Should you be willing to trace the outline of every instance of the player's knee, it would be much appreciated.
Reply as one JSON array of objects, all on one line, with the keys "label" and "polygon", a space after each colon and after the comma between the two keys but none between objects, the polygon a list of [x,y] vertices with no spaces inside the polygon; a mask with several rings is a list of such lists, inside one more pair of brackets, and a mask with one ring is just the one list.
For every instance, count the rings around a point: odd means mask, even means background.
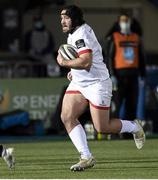
[{"label": "player's knee", "polygon": [[66,123],[68,120],[68,118],[65,113],[61,113],[61,119],[64,124],[66,124]]},{"label": "player's knee", "polygon": [[72,117],[71,114],[62,112],[61,115],[61,119],[64,125],[69,124],[67,123],[71,122]]}]

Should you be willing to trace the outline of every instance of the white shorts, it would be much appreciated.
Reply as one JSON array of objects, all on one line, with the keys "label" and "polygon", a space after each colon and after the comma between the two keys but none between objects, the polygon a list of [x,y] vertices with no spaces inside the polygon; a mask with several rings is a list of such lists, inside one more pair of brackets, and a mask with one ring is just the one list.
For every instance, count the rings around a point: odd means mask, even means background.
[{"label": "white shorts", "polygon": [[72,82],[69,85],[66,91],[66,94],[82,94],[89,102],[92,106],[98,109],[103,109],[108,110],[110,108],[112,93],[112,83],[110,77],[109,79],[95,83],[85,87],[81,87],[77,85]]}]

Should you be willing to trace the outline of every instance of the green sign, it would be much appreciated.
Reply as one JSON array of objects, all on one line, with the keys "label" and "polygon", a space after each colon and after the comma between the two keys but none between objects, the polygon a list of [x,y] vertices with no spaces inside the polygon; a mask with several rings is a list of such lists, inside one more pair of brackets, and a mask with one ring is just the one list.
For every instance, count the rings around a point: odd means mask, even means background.
[{"label": "green sign", "polygon": [[39,78],[37,79],[8,79],[0,80],[0,111],[1,115],[2,113],[15,110],[20,109],[28,111],[31,119],[44,119],[46,116],[48,112],[53,112],[55,109],[64,86],[68,85],[69,81],[65,78]]}]

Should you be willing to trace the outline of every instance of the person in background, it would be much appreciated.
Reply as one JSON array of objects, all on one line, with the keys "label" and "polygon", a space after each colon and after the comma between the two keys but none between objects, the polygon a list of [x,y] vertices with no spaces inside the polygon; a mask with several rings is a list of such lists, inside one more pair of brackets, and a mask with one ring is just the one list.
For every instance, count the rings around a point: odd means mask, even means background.
[{"label": "person in background", "polygon": [[113,114],[114,118],[119,117],[120,115],[120,109],[124,101],[124,119],[128,119],[131,120],[136,119],[138,96],[138,77],[140,77],[141,83],[144,84],[145,76],[145,59],[143,47],[141,38],[142,36],[142,31],[140,26],[137,20],[130,17],[127,13],[122,13],[119,17],[117,21],[110,30],[106,36],[106,49],[107,61],[113,85],[113,90],[117,92],[114,94],[115,100],[115,113]]},{"label": "person in background", "polygon": [[28,52],[29,57],[35,65],[34,70],[36,74],[36,76],[40,77],[44,77],[49,76],[49,72],[50,74],[52,73],[48,71],[51,69],[58,72],[59,74],[59,68],[57,64],[56,63],[54,55],[55,53],[55,45],[53,37],[51,33],[47,30],[43,20],[41,16],[34,16],[33,19],[33,27],[30,31],[26,32],[24,42],[24,49],[27,54]]},{"label": "person in background", "polygon": [[6,148],[2,145],[0,145],[0,157],[2,157],[7,164],[10,169],[14,168],[15,164],[15,160],[13,156],[13,154],[12,154],[14,149],[12,148]]}]

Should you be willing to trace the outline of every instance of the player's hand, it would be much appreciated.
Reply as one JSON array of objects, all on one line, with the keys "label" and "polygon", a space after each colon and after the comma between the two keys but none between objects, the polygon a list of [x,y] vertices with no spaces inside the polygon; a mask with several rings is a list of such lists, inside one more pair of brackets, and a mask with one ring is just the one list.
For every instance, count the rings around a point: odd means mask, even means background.
[{"label": "player's hand", "polygon": [[67,77],[68,80],[71,81],[72,81],[72,76],[71,72],[72,71],[68,72]]},{"label": "player's hand", "polygon": [[64,61],[65,61],[63,57],[59,51],[58,52],[57,61],[60,66],[64,66]]}]

